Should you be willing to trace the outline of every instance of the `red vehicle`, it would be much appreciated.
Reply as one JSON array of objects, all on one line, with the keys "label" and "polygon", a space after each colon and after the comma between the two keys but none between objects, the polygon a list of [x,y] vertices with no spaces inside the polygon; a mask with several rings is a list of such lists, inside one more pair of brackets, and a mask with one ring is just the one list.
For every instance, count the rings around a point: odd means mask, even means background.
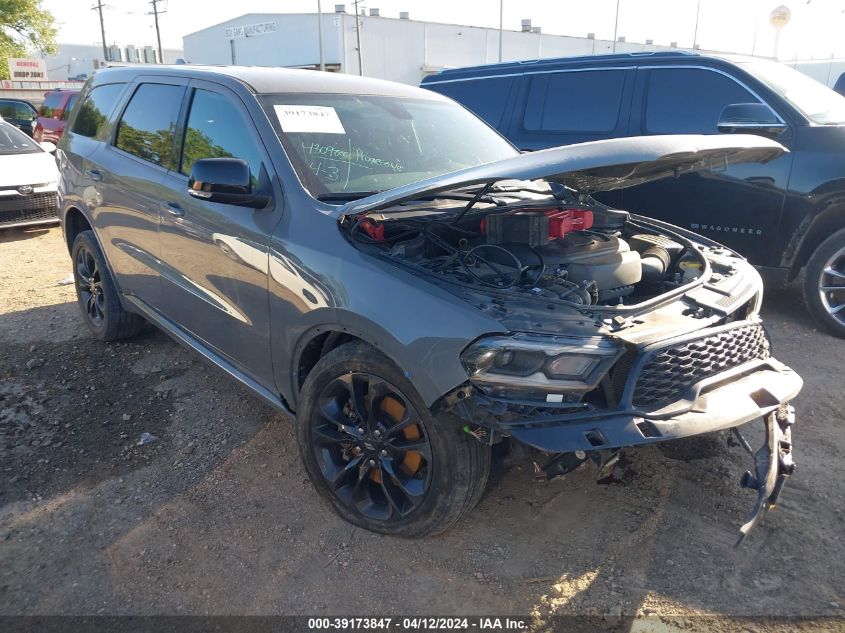
[{"label": "red vehicle", "polygon": [[55,144],[61,139],[67,119],[79,95],[79,90],[63,90],[57,89],[45,93],[45,99],[38,112],[33,135],[34,139],[39,142],[49,141]]}]

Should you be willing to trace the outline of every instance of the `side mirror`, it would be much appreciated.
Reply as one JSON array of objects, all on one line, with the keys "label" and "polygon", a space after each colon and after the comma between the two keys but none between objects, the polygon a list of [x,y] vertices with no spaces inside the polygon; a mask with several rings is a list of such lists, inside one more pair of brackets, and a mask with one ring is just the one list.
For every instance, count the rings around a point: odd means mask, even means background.
[{"label": "side mirror", "polygon": [[262,194],[255,194],[252,189],[249,165],[244,160],[233,158],[208,158],[198,160],[193,164],[189,178],[188,193],[195,198],[225,204],[248,207],[257,209],[265,207],[270,202],[270,196]]},{"label": "side mirror", "polygon": [[46,152],[51,154],[55,153],[57,147],[54,143],[47,141],[39,143],[40,147]]},{"label": "side mirror", "polygon": [[718,132],[727,133],[748,133],[766,136],[777,136],[787,129],[786,124],[781,121],[776,114],[768,105],[760,103],[745,103],[741,104],[732,104],[725,107],[720,115],[717,125]]}]

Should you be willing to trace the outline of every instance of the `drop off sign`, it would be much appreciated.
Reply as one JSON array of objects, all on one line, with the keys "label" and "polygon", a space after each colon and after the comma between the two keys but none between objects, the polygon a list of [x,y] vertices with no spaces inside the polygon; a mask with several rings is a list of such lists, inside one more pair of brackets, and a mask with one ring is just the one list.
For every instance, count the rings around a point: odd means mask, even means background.
[{"label": "drop off sign", "polygon": [[48,80],[45,60],[41,59],[11,58],[8,61],[9,71],[11,80],[24,81],[46,81]]}]

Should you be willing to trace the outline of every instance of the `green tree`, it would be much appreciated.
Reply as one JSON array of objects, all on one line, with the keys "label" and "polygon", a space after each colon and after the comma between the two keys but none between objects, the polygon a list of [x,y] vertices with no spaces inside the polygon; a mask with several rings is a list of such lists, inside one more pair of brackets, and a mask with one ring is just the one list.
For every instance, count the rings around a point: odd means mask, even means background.
[{"label": "green tree", "polygon": [[56,52],[54,17],[41,6],[41,0],[0,0],[0,79],[8,79],[8,58],[23,57],[39,52],[51,54]]}]

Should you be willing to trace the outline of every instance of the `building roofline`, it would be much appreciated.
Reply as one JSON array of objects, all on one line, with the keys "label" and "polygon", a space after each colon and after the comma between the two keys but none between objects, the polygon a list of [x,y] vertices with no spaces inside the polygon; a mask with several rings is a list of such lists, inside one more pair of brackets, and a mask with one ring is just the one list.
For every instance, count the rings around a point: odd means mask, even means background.
[{"label": "building roofline", "polygon": [[[497,27],[482,26],[457,23],[426,20],[419,20],[410,18],[406,20],[396,17],[382,15],[374,16],[361,14],[357,17],[368,20],[389,20],[404,23],[413,23],[455,27],[493,31],[499,31]],[[298,12],[294,13],[274,12],[250,12],[209,26],[194,32],[188,33],[182,36],[183,40],[188,37],[253,15],[278,16],[311,16],[315,18],[319,15],[314,12]],[[542,33],[524,31],[517,29],[504,28],[503,32],[539,36],[537,35],[577,39],[588,39],[583,36],[542,31]],[[356,17],[355,13],[337,13],[333,11],[324,11],[322,14],[324,18],[328,16],[343,16],[351,18]],[[614,40],[595,38],[597,42],[611,42]],[[630,44],[646,44],[638,42],[626,42]]]}]

